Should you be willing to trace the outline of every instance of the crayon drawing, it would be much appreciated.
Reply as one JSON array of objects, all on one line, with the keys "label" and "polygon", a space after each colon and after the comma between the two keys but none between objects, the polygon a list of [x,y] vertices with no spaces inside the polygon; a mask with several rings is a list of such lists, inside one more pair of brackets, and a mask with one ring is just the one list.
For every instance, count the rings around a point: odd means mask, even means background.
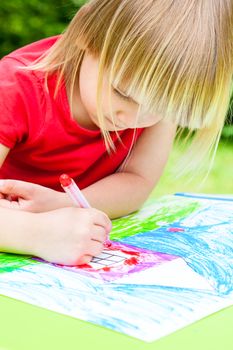
[{"label": "crayon drawing", "polygon": [[99,257],[94,257],[90,264],[79,267],[68,267],[46,263],[39,259],[2,253],[0,257],[0,293],[33,304],[103,326],[146,341],[153,341],[223,308],[233,304],[233,198],[219,198],[180,194],[164,197],[159,200],[148,203],[139,212],[114,221],[111,237],[112,243]]},{"label": "crayon drawing", "polygon": [[104,281],[111,281],[124,277],[122,276],[130,275],[136,272],[139,273],[139,272],[152,267],[157,267],[164,264],[172,261],[179,258],[173,255],[150,251],[146,249],[130,246],[126,244],[122,244],[118,242],[115,242],[102,252],[102,254],[96,257],[94,257],[90,263],[77,267],[72,267],[58,266],[67,270],[84,274],[89,277],[99,278]]}]

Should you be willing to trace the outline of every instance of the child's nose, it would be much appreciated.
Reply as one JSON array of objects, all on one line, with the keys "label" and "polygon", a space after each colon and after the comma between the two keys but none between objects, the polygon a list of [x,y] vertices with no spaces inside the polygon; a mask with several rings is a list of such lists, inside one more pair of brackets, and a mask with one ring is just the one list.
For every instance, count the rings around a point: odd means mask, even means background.
[{"label": "child's nose", "polygon": [[137,115],[124,112],[118,112],[116,116],[117,124],[123,128],[135,128],[136,124],[136,116]]}]

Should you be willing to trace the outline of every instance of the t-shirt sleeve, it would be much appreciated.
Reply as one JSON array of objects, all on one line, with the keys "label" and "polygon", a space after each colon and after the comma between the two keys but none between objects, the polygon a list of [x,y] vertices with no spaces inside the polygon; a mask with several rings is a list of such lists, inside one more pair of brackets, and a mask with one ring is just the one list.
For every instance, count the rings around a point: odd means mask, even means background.
[{"label": "t-shirt sleeve", "polygon": [[10,148],[14,148],[16,144],[22,142],[27,134],[27,111],[25,91],[24,86],[26,82],[24,76],[22,68],[23,64],[9,57],[4,57],[0,62],[0,143]]}]

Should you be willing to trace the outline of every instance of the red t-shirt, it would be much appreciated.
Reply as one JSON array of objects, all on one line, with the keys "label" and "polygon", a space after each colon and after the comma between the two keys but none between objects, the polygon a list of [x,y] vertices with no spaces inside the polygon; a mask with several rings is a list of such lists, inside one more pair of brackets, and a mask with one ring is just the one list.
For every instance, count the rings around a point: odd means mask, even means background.
[{"label": "red t-shirt", "polygon": [[[49,78],[47,91],[44,82],[44,76],[42,72],[24,70],[19,68],[30,64],[54,44],[58,37],[53,37],[33,43],[13,52],[0,61],[0,143],[11,149],[3,165],[0,169],[0,178],[17,179],[40,184],[57,190],[61,190],[58,180],[61,173],[68,173],[78,184],[80,188],[84,188],[97,181],[115,172],[126,157],[132,141],[133,131],[129,129],[119,132],[123,145],[117,138],[115,132],[111,133],[117,151],[109,155],[106,150],[100,130],[87,130],[78,125],[72,118],[64,84],[60,89],[58,95],[54,98],[56,79],[55,75]],[[137,129],[137,138],[142,133],[143,129]]]}]

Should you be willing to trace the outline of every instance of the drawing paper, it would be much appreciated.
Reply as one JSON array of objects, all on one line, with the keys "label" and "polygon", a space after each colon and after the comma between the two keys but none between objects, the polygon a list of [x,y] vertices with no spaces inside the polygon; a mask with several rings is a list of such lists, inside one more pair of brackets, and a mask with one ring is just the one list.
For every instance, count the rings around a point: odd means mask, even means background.
[{"label": "drawing paper", "polygon": [[4,253],[0,254],[0,293],[35,305],[103,326],[146,341],[153,341],[223,308],[233,304],[233,198],[219,198],[188,194],[180,194],[173,196],[168,196],[149,202],[139,212],[114,221],[111,237],[112,245],[87,265],[80,267],[70,267],[46,263],[40,259]]}]

